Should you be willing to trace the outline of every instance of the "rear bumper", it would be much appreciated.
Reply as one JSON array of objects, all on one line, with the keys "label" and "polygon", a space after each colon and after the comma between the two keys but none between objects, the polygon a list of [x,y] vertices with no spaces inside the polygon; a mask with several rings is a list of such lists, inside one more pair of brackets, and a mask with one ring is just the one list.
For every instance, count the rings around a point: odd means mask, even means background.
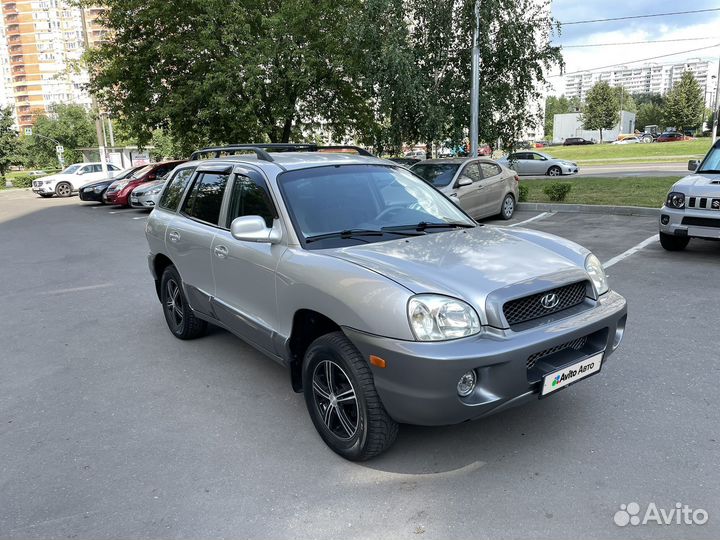
[{"label": "rear bumper", "polygon": [[[692,238],[720,239],[720,211],[716,210],[699,210],[691,209],[679,210],[673,209],[663,206],[659,220],[659,229],[661,233],[676,236]],[[667,224],[662,222],[667,220]]]},{"label": "rear bumper", "polygon": [[[611,291],[601,297],[594,307],[576,315],[525,331],[500,330],[477,337],[438,343],[400,341],[366,334],[345,327],[345,332],[366,358],[373,354],[386,360],[386,369],[371,365],[377,391],[388,413],[398,422],[422,425],[449,425],[485,416],[538,398],[543,376],[559,368],[605,350],[605,359],[617,348],[624,332],[627,310],[625,298]],[[474,391],[468,397],[459,397],[456,388],[461,375],[470,370],[475,370],[478,382]],[[544,356],[529,370],[527,361],[534,355],[581,338],[588,338],[581,349],[570,348]]]}]

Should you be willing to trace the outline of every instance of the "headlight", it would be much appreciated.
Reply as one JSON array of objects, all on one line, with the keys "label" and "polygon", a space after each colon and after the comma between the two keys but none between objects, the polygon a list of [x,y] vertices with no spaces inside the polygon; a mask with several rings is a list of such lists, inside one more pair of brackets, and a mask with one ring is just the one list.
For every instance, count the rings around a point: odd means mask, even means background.
[{"label": "headlight", "polygon": [[408,304],[408,315],[411,328],[418,341],[440,341],[461,338],[479,333],[481,329],[478,315],[472,307],[463,301],[444,296],[428,294],[423,294],[411,298]]},{"label": "headlight", "polygon": [[585,264],[585,268],[593,283],[596,292],[598,296],[603,294],[608,291],[609,288],[605,272],[602,264],[596,256],[590,253],[586,259]]},{"label": "headlight", "polygon": [[667,197],[666,204],[667,207],[678,209],[682,209],[685,208],[685,194],[678,192],[670,192]]},{"label": "headlight", "polygon": [[159,194],[162,189],[162,186],[157,188],[152,189],[147,192],[146,191],[146,195],[155,195]]}]

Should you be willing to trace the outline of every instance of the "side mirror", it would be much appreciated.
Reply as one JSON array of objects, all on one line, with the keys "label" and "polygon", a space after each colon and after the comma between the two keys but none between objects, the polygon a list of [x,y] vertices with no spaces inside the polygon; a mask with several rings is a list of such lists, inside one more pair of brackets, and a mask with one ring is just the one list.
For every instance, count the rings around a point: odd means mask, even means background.
[{"label": "side mirror", "polygon": [[463,187],[472,185],[473,182],[472,179],[466,176],[461,176],[458,181],[457,184],[458,187]]},{"label": "side mirror", "polygon": [[272,228],[266,227],[265,220],[259,216],[242,216],[233,220],[231,224],[230,231],[233,237],[238,240],[243,241],[275,244],[281,242],[282,234],[277,221]]},{"label": "side mirror", "polygon": [[697,170],[700,164],[700,160],[689,160],[688,163],[688,170],[693,172]]}]

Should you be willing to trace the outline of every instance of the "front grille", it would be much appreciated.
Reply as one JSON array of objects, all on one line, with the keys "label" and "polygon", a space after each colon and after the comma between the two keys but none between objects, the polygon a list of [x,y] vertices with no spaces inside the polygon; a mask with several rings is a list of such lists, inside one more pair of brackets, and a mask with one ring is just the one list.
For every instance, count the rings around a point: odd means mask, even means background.
[{"label": "front grille", "polygon": [[[511,326],[556,313],[569,308],[573,307],[582,303],[586,295],[586,282],[584,281],[570,285],[546,291],[522,298],[510,301],[504,304],[503,308],[503,312],[508,323]],[[557,299],[557,304],[552,307],[545,307],[541,300],[549,295],[556,295]]]},{"label": "front grille", "polygon": [[706,209],[711,210],[720,211],[720,198],[700,197],[689,197],[688,202],[688,208],[702,209]]},{"label": "front grille", "polygon": [[682,221],[682,225],[699,226],[707,227],[720,228],[720,219],[707,218],[693,217],[684,217]]},{"label": "front grille", "polygon": [[574,340],[542,351],[534,354],[528,357],[526,364],[528,370],[532,369],[538,361],[542,358],[567,349],[581,350],[587,342],[587,337],[585,336]]}]

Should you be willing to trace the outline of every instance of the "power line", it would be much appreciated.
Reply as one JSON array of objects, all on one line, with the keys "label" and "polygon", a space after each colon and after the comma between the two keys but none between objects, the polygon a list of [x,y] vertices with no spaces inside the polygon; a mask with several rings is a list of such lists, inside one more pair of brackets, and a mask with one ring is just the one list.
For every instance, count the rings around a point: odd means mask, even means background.
[{"label": "power line", "polygon": [[603,43],[593,44],[560,45],[563,49],[568,48],[585,48],[592,47],[611,46],[634,45],[642,44],[661,43],[695,41],[713,39],[717,39],[717,36],[707,36],[709,37],[687,38],[682,38],[662,40],[652,40],[628,42]]},{"label": "power line", "polygon": [[720,42],[716,44],[699,48],[661,55],[637,60],[627,61],[609,65],[596,67],[583,70],[552,75],[549,77],[557,77],[594,71],[632,64],[641,62],[645,62],[662,58],[704,50],[714,48],[720,46]]},{"label": "power line", "polygon": [[700,13],[720,11],[720,8],[708,8],[708,9],[674,12],[661,13],[619,17],[602,19],[586,20],[574,21],[559,23],[563,26],[570,25],[595,23],[615,21],[636,19],[680,15]]}]

